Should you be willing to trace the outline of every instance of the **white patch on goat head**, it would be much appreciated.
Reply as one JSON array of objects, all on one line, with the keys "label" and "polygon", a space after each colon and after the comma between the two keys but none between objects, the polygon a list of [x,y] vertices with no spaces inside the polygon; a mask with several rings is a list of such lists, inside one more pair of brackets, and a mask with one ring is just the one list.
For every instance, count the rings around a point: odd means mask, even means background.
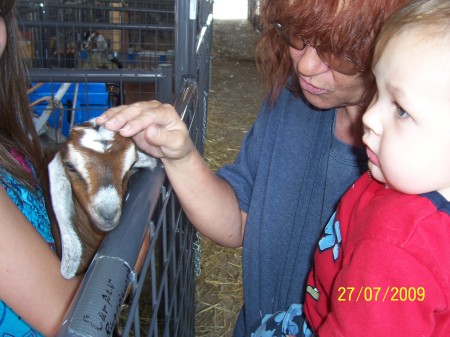
[{"label": "white patch on goat head", "polygon": [[56,219],[60,230],[62,251],[61,268],[60,268],[62,276],[68,280],[74,277],[80,263],[82,254],[82,245],[73,227],[73,206],[71,185],[65,173],[64,166],[61,159],[60,153],[57,153],[54,158],[50,163],[48,167],[49,175],[51,200]]},{"label": "white patch on goat head", "polygon": [[115,228],[119,221],[121,213],[121,198],[117,190],[113,186],[101,187],[98,192],[93,197],[91,205],[89,206],[90,210],[89,212],[91,215],[95,224],[99,230],[104,231],[109,231]]},{"label": "white patch on goat head", "polygon": [[83,135],[80,139],[80,143],[82,147],[87,148],[100,153],[104,153],[111,147],[115,134],[114,132],[100,126],[100,130],[79,128],[79,130],[83,132]]},{"label": "white patch on goat head", "polygon": [[73,144],[69,143],[68,146],[67,144],[68,148],[67,155],[68,153],[68,159],[72,164],[76,166],[76,169],[78,173],[82,176],[85,181],[88,181],[88,177],[90,176],[87,166],[87,164],[86,160],[88,160],[83,153],[78,150]]}]

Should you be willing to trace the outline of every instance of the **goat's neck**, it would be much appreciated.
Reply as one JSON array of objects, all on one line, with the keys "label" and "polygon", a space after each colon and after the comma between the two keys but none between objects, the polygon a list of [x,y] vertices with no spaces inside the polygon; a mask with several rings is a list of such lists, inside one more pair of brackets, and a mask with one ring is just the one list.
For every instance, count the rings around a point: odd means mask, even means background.
[{"label": "goat's neck", "polygon": [[76,198],[73,198],[74,204],[74,227],[82,244],[83,251],[82,256],[81,263],[77,271],[85,271],[88,267],[92,260],[105,234],[99,232],[95,230],[90,218],[79,203]]}]

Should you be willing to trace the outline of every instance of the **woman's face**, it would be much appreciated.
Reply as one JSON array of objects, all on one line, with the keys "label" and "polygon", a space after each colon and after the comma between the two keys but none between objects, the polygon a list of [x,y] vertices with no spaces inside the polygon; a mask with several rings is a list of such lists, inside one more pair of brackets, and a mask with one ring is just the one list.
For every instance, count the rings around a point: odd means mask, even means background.
[{"label": "woman's face", "polygon": [[290,57],[302,91],[305,97],[313,106],[323,109],[352,106],[360,104],[364,93],[364,77],[359,73],[355,75],[344,75],[330,68],[318,55],[314,47],[308,46],[302,50],[298,50],[289,46]]},{"label": "woman's face", "polygon": [[5,22],[3,18],[4,17],[0,17],[0,57],[2,56],[6,46],[7,40],[7,34]]}]

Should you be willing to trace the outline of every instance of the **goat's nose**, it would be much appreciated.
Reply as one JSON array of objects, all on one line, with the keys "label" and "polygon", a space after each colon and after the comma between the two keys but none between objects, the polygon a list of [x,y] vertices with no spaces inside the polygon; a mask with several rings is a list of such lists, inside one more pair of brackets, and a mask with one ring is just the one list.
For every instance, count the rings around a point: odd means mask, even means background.
[{"label": "goat's nose", "polygon": [[98,211],[99,216],[100,216],[106,221],[110,222],[114,221],[114,220],[120,212],[120,207],[118,207],[115,205],[103,205],[106,207],[100,207],[100,209]]},{"label": "goat's nose", "polygon": [[96,210],[94,220],[99,230],[104,231],[109,231],[115,228],[119,221],[121,213],[121,209],[120,205],[102,205],[105,207],[100,207]]},{"label": "goat's nose", "polygon": [[92,217],[97,226],[99,230],[105,231],[109,231],[115,228],[119,220],[121,212],[121,199],[118,194],[117,190],[111,186],[100,189],[97,193],[95,197],[94,207],[92,209]]}]

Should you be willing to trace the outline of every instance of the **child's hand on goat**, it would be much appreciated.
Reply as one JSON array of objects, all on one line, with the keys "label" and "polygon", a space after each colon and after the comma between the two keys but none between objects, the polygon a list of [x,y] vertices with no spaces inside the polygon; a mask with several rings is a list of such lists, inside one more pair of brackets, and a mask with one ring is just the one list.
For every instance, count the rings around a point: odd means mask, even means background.
[{"label": "child's hand on goat", "polygon": [[145,101],[111,108],[95,120],[97,123],[111,130],[120,132],[120,134],[126,137],[133,137],[138,147],[143,151],[154,157],[160,158],[165,162],[183,159],[189,155],[195,148],[191,140],[185,123],[182,121],[172,105],[154,101]]}]

